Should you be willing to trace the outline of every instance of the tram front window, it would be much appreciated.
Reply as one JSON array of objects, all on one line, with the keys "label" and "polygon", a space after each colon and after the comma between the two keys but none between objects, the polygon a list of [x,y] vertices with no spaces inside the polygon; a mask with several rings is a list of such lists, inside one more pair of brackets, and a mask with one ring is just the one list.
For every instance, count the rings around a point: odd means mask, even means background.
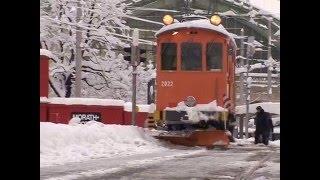
[{"label": "tram front window", "polygon": [[182,70],[192,71],[201,71],[202,69],[202,57],[201,44],[199,43],[182,43],[181,46],[181,61]]},{"label": "tram front window", "polygon": [[177,68],[177,47],[176,43],[162,43],[161,46],[161,70],[176,70]]},{"label": "tram front window", "polygon": [[206,58],[207,64],[207,69],[208,71],[217,70],[221,70],[222,68],[222,43],[208,43],[207,46]]}]

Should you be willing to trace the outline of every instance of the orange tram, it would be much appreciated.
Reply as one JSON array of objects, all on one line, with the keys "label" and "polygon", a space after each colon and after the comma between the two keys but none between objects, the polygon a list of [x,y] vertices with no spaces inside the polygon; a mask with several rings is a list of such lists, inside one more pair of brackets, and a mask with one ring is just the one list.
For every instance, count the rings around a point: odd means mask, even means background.
[{"label": "orange tram", "polygon": [[[235,94],[235,67],[236,45],[234,40],[220,23],[221,21],[220,16],[214,15],[209,19],[205,17],[193,16],[186,17],[180,22],[175,21],[170,15],[166,15],[163,19],[165,26],[156,33],[156,40],[157,44],[156,51],[156,64],[157,68],[156,85],[156,98],[155,96],[156,111],[153,116],[156,123],[160,126],[165,126],[167,130],[171,131],[175,130],[194,129],[213,127],[217,130],[225,130],[229,112],[234,110]],[[204,114],[208,117],[197,122],[188,122],[190,116],[186,110],[175,110],[169,107],[176,107],[182,101],[186,107],[195,107],[199,104],[207,104],[216,100],[217,106],[227,108],[229,111],[200,110]]]}]

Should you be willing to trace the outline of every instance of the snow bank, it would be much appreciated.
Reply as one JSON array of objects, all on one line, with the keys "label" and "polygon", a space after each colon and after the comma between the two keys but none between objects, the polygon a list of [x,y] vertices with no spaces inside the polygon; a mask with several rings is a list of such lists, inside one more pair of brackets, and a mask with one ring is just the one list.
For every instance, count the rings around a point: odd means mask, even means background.
[{"label": "snow bank", "polygon": [[244,139],[246,138],[242,139],[236,139],[235,137],[235,142],[230,144],[239,145],[247,145],[254,144],[254,137],[250,137],[252,138]]},{"label": "snow bank", "polygon": [[53,58],[53,53],[52,55],[51,51],[44,49],[40,49],[40,55],[42,55],[46,56],[50,58]]},{"label": "snow bank", "polygon": [[81,123],[81,119],[78,117],[73,117],[69,122],[68,124],[74,126],[79,125]]},{"label": "snow bank", "polygon": [[280,147],[280,140],[275,140],[277,141],[269,141],[269,145],[272,146],[276,147]]},{"label": "snow bank", "polygon": [[[280,103],[278,102],[265,102],[263,103],[250,104],[249,107],[249,111],[250,113],[254,113],[256,112],[256,108],[257,106],[261,106],[266,112],[277,114],[280,114]],[[242,106],[236,106],[236,113],[238,114],[242,114],[246,112],[246,106],[244,105],[240,105]]]},{"label": "snow bank", "polygon": [[[252,138],[244,139],[246,138],[242,139],[236,139],[235,137],[235,142],[230,144],[235,145],[242,145],[240,146],[247,145],[254,145],[254,137],[250,137]],[[275,140],[277,141],[269,141],[269,146],[274,147],[280,147],[280,140]]]},{"label": "snow bank", "polygon": [[95,121],[91,121],[85,124],[72,124],[74,125],[57,124],[45,122],[40,122],[40,167],[63,164],[70,162],[77,162],[90,159],[113,156],[118,157],[130,155],[147,153],[166,150],[163,147],[159,146],[158,141],[146,134],[142,128],[132,126],[106,125]]},{"label": "snow bank", "polygon": [[[153,104],[148,105],[142,104],[137,104],[138,108],[138,112],[146,112],[153,113],[155,110],[155,105]],[[124,111],[131,112],[132,112],[132,104],[131,102],[127,102],[125,103],[124,104]]]},{"label": "snow bank", "polygon": [[124,101],[123,100],[107,99],[89,98],[49,98],[48,101],[52,104],[57,104],[74,105],[93,105],[110,106],[122,106],[124,105]]},{"label": "snow bank", "polygon": [[46,97],[40,97],[40,103],[47,103],[48,102],[48,98]]}]

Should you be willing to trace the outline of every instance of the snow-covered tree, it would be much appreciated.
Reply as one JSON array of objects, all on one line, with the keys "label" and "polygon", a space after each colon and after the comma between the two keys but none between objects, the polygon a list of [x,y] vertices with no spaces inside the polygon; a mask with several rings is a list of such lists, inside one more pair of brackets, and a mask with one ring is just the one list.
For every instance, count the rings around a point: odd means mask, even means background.
[{"label": "snow-covered tree", "polygon": [[[82,89],[81,96],[86,97],[111,98],[117,99],[130,100],[131,96],[131,78],[132,69],[127,61],[123,61],[123,55],[114,49],[120,49],[128,43],[127,39],[123,39],[121,35],[128,36],[129,28],[125,24],[123,18],[126,14],[126,5],[123,0],[42,0],[40,3],[40,47],[52,51],[54,57],[50,66],[50,96],[68,97],[72,96],[74,92],[74,84],[76,49],[76,31],[79,26],[82,33],[81,43],[82,69]],[[137,101],[143,104],[146,100],[146,85],[150,78],[149,74],[154,70],[140,65],[138,68],[138,82],[141,83],[141,87],[138,86]],[[82,14],[77,22],[77,4],[80,1]]]}]

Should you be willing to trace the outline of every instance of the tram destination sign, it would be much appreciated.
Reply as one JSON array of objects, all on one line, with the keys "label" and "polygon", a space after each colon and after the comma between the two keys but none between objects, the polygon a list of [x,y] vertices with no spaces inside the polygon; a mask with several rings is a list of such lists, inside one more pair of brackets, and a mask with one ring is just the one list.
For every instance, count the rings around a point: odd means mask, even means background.
[{"label": "tram destination sign", "polygon": [[101,119],[101,114],[96,112],[72,112],[71,117],[72,118],[77,117],[81,119],[81,122],[94,121],[92,120],[96,121],[101,122],[102,118]]}]

